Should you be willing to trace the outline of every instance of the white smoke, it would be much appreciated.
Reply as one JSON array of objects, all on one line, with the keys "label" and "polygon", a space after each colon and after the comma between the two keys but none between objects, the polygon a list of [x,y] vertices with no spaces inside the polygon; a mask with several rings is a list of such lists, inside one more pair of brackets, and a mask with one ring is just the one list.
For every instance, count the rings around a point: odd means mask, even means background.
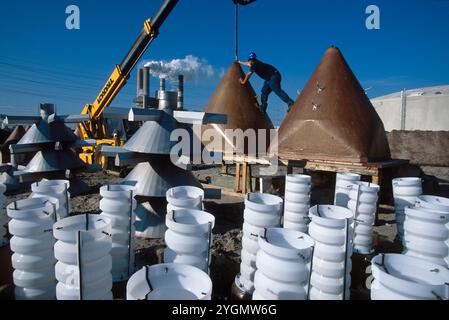
[{"label": "white smoke", "polygon": [[177,79],[178,75],[184,75],[186,81],[193,81],[198,82],[203,79],[209,79],[220,73],[220,71],[216,69],[205,60],[191,55],[189,55],[182,59],[174,59],[170,61],[149,61],[144,64],[145,67],[149,67],[152,75],[156,77],[173,80]]}]

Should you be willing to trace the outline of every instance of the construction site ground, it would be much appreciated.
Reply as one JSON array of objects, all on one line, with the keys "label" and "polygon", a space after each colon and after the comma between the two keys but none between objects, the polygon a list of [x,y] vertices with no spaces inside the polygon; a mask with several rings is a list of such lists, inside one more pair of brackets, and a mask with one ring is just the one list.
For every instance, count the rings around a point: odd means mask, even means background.
[{"label": "construction site ground", "polygon": [[[205,210],[215,215],[217,222],[214,230],[213,257],[211,272],[214,285],[214,299],[221,300],[231,300],[231,288],[235,278],[239,271],[242,233],[244,202],[244,197],[233,193],[223,192],[222,198],[218,200],[206,200],[205,205]],[[114,184],[119,183],[120,179],[102,172],[85,174],[80,176],[91,188],[89,194],[72,199],[72,214],[100,213],[99,206],[100,197],[99,188],[106,184]],[[396,238],[397,232],[395,220],[394,209],[391,205],[380,205],[378,224],[375,228],[375,236],[376,252],[391,253],[400,253],[402,249],[400,243]],[[162,262],[164,243],[162,239],[158,240],[136,239],[136,258],[137,268]],[[354,257],[353,276],[353,286],[352,300],[369,299],[369,292],[366,287],[366,283],[369,279],[369,257]],[[314,176],[314,187],[312,195],[312,205],[319,204],[332,204],[334,191],[332,176],[325,174]],[[201,182],[211,178],[216,180],[220,175],[221,167],[196,170],[195,174]],[[7,196],[7,203],[26,198],[31,194],[27,192],[20,192]],[[125,282],[115,288],[115,299],[125,299]],[[447,185],[442,185],[438,195],[449,197],[449,189]]]}]

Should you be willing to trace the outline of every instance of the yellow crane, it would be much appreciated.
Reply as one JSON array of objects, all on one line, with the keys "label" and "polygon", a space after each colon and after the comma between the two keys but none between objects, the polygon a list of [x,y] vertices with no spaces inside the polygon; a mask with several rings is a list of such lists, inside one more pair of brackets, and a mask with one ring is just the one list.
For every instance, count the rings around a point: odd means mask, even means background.
[{"label": "yellow crane", "polygon": [[112,102],[126,83],[132,71],[151,43],[157,38],[160,28],[177,4],[179,0],[165,0],[162,6],[153,19],[146,20],[143,28],[137,39],[119,66],[117,65],[96,99],[92,104],[86,104],[83,109],[82,114],[89,115],[90,120],[77,125],[77,131],[81,140],[96,140],[96,146],[83,147],[80,157],[85,163],[90,164],[98,163],[103,166],[105,165],[104,160],[96,154],[97,147],[103,145],[120,146],[124,143],[118,136],[111,134],[112,130],[107,127],[107,122],[104,118],[105,109],[110,106]]}]

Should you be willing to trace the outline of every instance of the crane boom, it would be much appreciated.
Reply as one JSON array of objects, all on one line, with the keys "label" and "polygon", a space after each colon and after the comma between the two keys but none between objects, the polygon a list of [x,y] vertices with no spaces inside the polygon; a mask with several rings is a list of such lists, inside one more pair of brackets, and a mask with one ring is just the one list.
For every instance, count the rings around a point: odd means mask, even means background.
[{"label": "crane boom", "polygon": [[88,114],[90,117],[90,122],[84,122],[78,125],[78,132],[82,140],[90,139],[104,139],[106,135],[106,129],[103,120],[103,114],[105,110],[112,102],[125,84],[131,72],[134,68],[151,43],[157,38],[160,28],[180,0],[165,0],[162,6],[153,19],[146,20],[143,28],[130,50],[122,61],[120,65],[116,65],[111,75],[93,103],[85,105],[82,114]]}]

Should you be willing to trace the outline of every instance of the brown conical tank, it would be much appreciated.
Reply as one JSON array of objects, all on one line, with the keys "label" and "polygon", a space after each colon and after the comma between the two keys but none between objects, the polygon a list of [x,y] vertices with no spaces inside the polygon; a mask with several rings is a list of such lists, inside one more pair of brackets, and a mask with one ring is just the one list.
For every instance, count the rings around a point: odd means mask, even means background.
[{"label": "brown conical tank", "polygon": [[[226,114],[229,122],[225,125],[204,126],[202,130],[213,128],[218,131],[224,137],[226,129],[240,129],[244,131],[251,129],[263,129],[267,130],[267,143],[269,143],[269,138],[270,130],[273,129],[273,125],[268,115],[260,111],[259,103],[255,91],[249,82],[243,86],[238,80],[245,77],[245,75],[241,67],[238,63],[233,63],[224,76],[219,85],[213,94],[206,107],[204,112],[219,114]],[[228,141],[224,138],[222,151],[225,151],[225,146],[228,142],[235,150],[235,141]],[[206,144],[210,141],[202,141]]]},{"label": "brown conical tank", "polygon": [[390,150],[384,126],[378,114],[338,48],[332,47],[327,50],[321,62],[317,68],[280,128],[278,135],[279,146],[278,151],[281,158],[287,160],[325,160],[361,163],[386,160],[391,158]]}]

